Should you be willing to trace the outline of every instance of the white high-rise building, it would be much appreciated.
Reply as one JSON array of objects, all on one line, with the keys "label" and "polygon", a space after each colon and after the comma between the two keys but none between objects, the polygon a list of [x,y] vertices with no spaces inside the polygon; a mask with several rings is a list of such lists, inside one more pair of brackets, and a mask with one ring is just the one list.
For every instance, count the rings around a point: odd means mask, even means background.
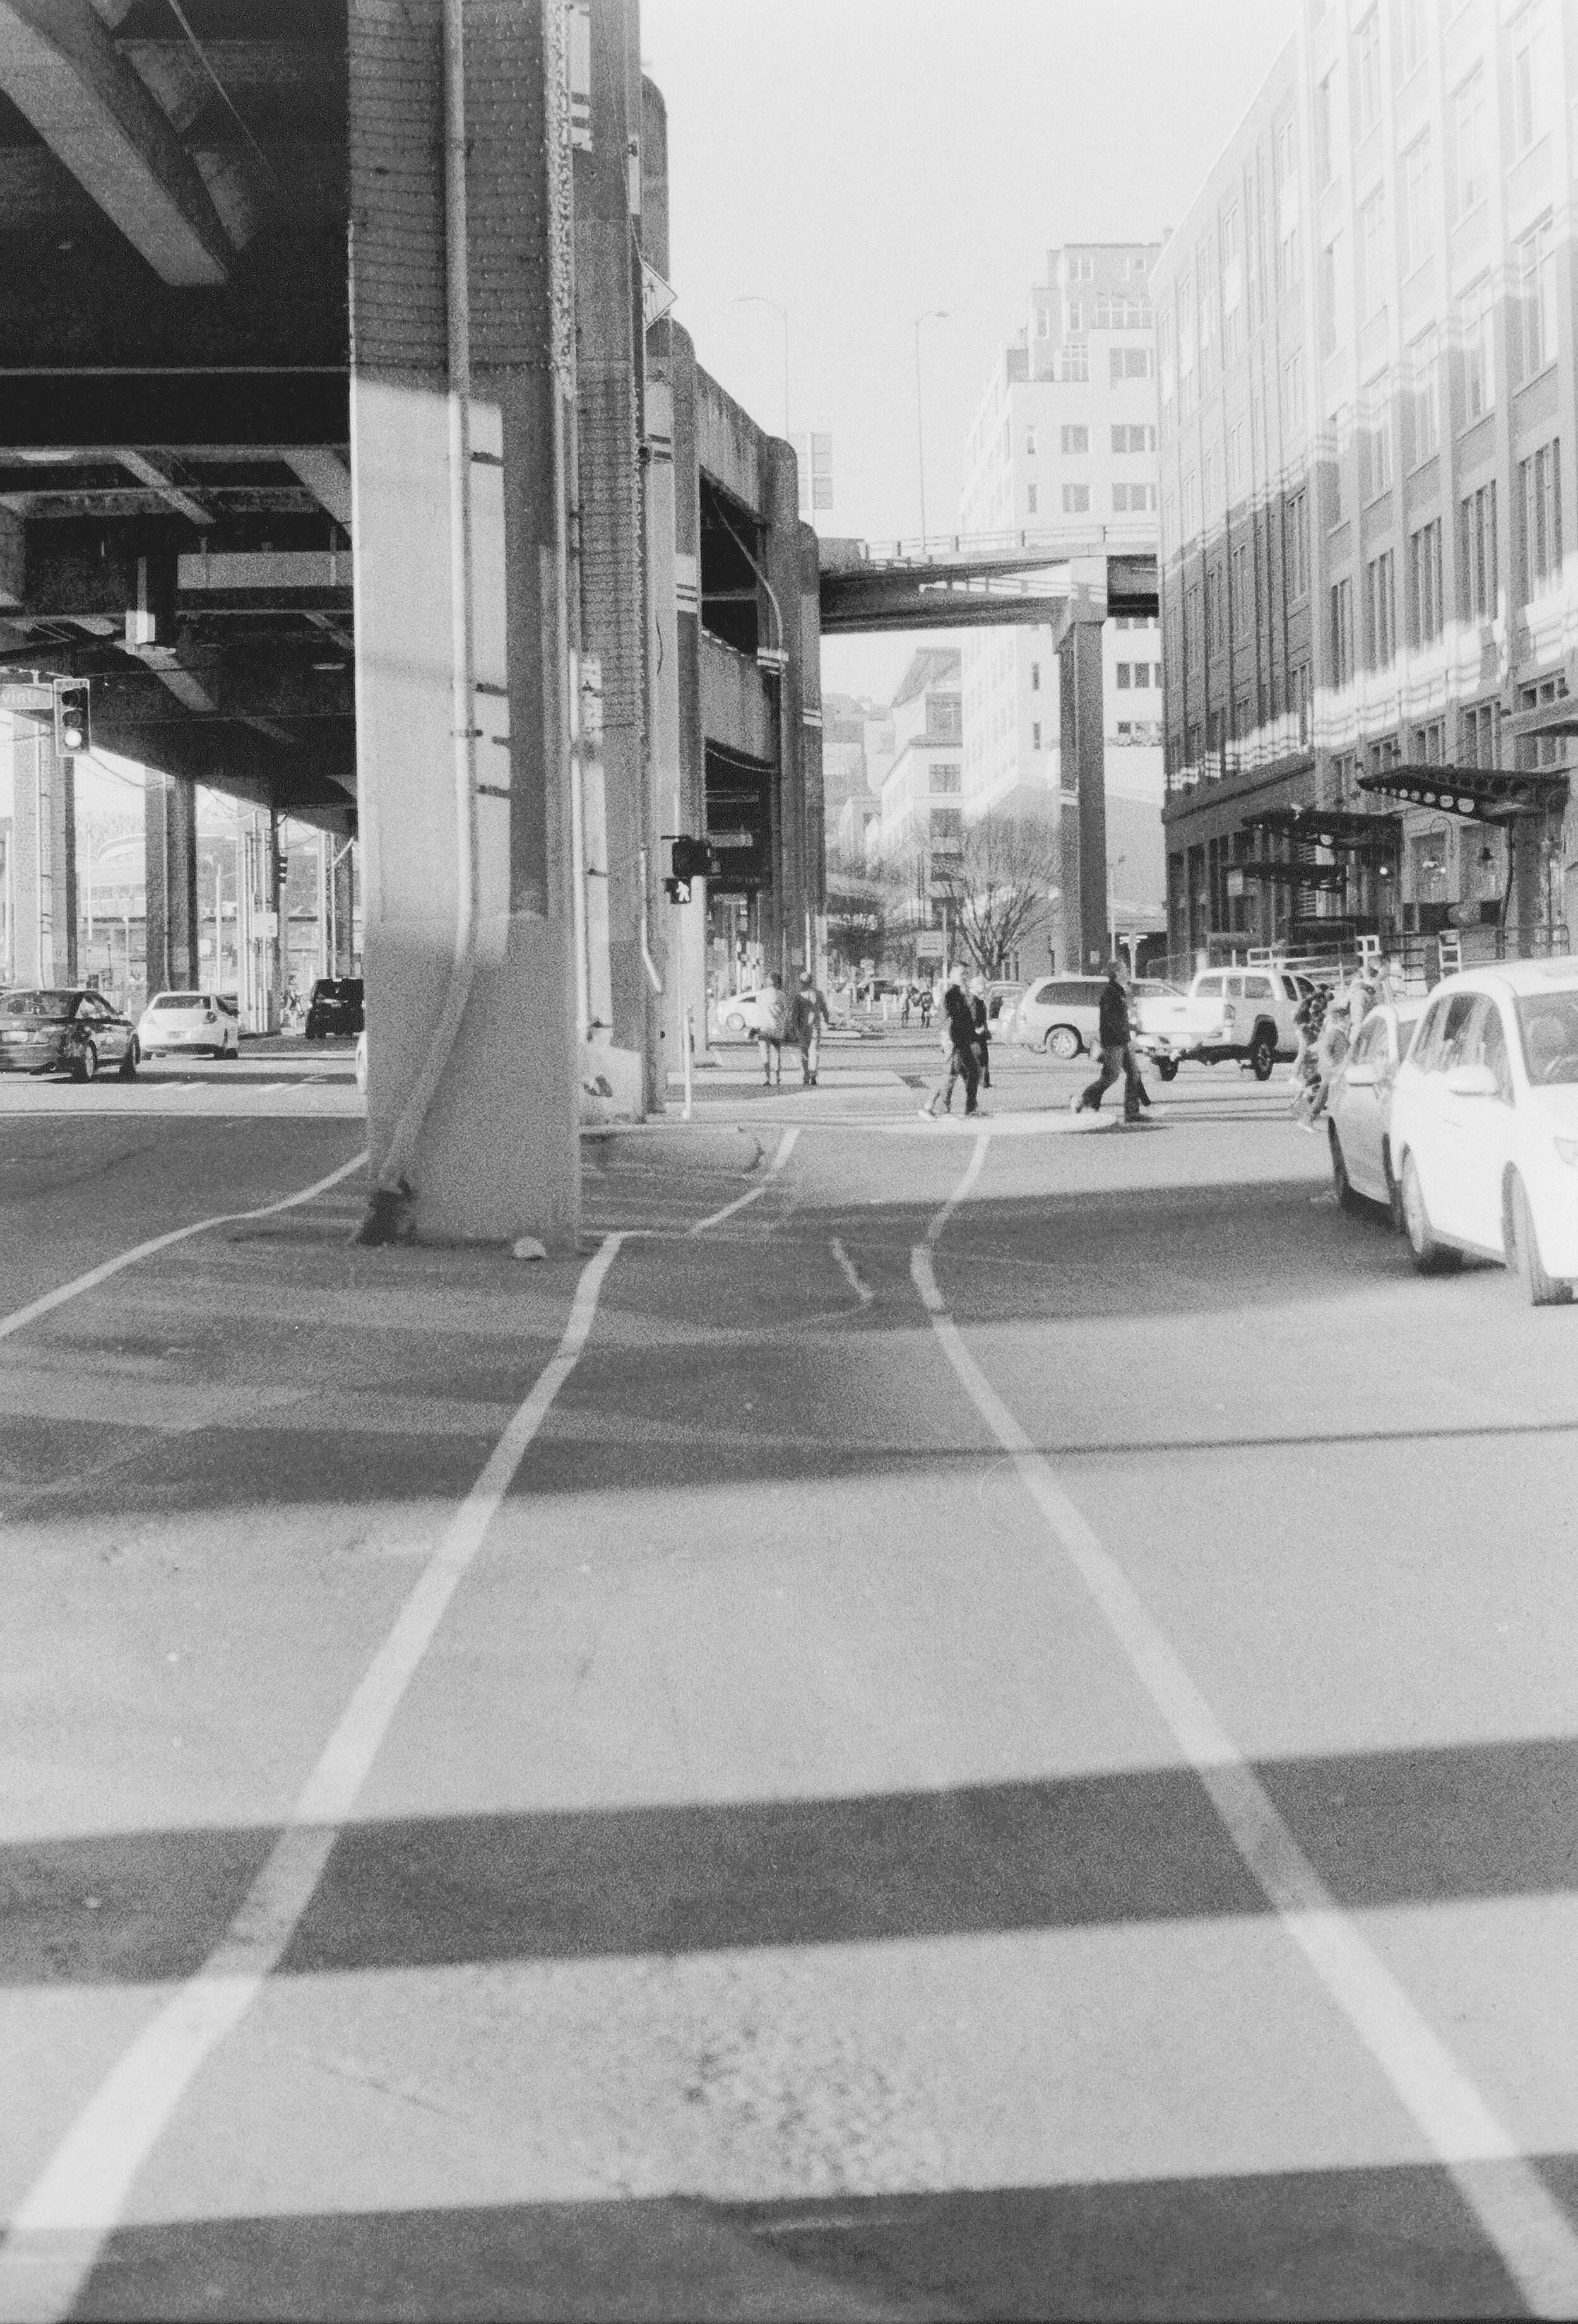
[{"label": "white high-rise building", "polygon": [[[1158,466],[1153,316],[1148,282],[1159,244],[1073,244],[1049,252],[1046,282],[1033,287],[1029,323],[994,367],[967,446],[960,525],[966,535],[1085,536],[1092,547],[1156,540]],[[1058,669],[1051,629],[1021,627],[964,632],[962,642],[964,812],[1046,816],[1063,826],[1065,862],[1077,850],[1077,805],[1072,768],[1068,790],[1062,782]],[[1166,928],[1160,635],[1155,622],[1109,620],[1103,634],[1109,883],[1119,934],[1157,933]],[[1075,965],[1078,949],[1056,907],[1046,936],[1062,964]]]}]

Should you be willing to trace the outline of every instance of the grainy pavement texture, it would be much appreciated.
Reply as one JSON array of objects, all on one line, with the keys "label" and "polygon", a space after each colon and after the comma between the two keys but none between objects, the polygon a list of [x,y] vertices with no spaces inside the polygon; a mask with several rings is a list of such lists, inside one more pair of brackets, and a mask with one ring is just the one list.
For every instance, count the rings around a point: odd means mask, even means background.
[{"label": "grainy pavement texture", "polygon": [[583,1254],[532,1267],[497,1252],[360,1249],[362,1111],[344,1055],[146,1074],[132,1089],[0,1085],[0,2317],[838,2318],[1572,2314],[1578,2306],[1578,1702],[1572,1646],[1578,1608],[1578,1316],[1527,1308],[1498,1269],[1422,1280],[1384,1222],[1338,1212],[1321,1143],[1294,1128],[1282,1084],[1187,1067],[1137,1130],[1067,1111],[1083,1069],[1003,1056],[980,1121],[917,1120],[934,1047],[898,1038],[829,1051],[818,1088],[765,1091],[748,1049],[699,1081],[696,1117],[587,1139]]}]

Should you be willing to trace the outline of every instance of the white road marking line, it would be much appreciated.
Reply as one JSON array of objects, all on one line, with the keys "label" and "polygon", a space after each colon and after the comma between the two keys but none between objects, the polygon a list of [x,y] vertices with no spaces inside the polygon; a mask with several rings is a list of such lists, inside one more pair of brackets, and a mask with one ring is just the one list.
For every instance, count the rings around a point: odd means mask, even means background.
[{"label": "white road marking line", "polygon": [[786,1164],[798,1139],[799,1130],[798,1126],[785,1132],[761,1183],[715,1213],[694,1223],[688,1231],[690,1238],[696,1237],[760,1199]]},{"label": "white road marking line", "polygon": [[1096,1604],[1187,1762],[1198,1775],[1237,1850],[1291,1938],[1366,2047],[1491,2240],[1534,2314],[1562,2318],[1578,2313],[1578,2232],[1450,2050],[1330,1892],[1130,1582],[970,1353],[938,1291],[931,1256],[943,1225],[980,1175],[980,1145],[958,1186],[911,1255],[911,1276],[955,1373]]},{"label": "white road marking line", "polygon": [[[956,1187],[930,1222],[925,1234],[923,1247],[928,1253],[933,1249],[953,1213],[973,1192],[985,1163],[991,1133],[983,1130],[977,1132],[970,1160]],[[942,1308],[932,1280],[933,1297],[927,1305]],[[930,1277],[929,1261],[927,1273]]]},{"label": "white road marking line", "polygon": [[141,1243],[0,1319],[0,1340],[9,1337],[48,1313],[91,1289],[143,1259],[214,1227],[263,1219],[305,1204],[334,1186],[365,1164],[367,1157],[365,1149],[328,1176],[296,1193],[250,1211],[213,1215]]},{"label": "white road marking line", "polygon": [[69,2313],[121,2212],[139,2172],[204,2062],[245,2015],[289,1944],[414,1674],[538,1431],[586,1345],[604,1281],[624,1238],[613,1232],[583,1269],[559,1347],[515,1414],[430,1556],[306,1781],[275,1846],[217,1947],[125,2052],[82,2109],[18,2208],[0,2251],[0,2319],[43,2323]]},{"label": "white road marking line", "polygon": [[863,1281],[848,1254],[841,1239],[835,1237],[831,1242],[832,1253],[843,1275],[863,1306],[872,1305],[875,1295]]}]

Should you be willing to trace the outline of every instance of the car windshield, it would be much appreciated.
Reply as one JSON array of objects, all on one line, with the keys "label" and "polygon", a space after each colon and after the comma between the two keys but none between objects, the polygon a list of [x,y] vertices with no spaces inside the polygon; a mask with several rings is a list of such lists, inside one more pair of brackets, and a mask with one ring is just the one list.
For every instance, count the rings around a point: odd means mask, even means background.
[{"label": "car windshield", "polygon": [[158,996],[152,1003],[154,1011],[188,1011],[204,1007],[204,997],[200,993],[168,993]]},{"label": "car windshield", "polygon": [[9,995],[5,1001],[5,1013],[9,1016],[35,1018],[54,1021],[69,1021],[73,1015],[78,996],[69,991],[34,991]]},{"label": "car windshield", "polygon": [[1515,1004],[1527,1074],[1531,1086],[1545,1086],[1578,1084],[1578,991],[1518,997]]}]

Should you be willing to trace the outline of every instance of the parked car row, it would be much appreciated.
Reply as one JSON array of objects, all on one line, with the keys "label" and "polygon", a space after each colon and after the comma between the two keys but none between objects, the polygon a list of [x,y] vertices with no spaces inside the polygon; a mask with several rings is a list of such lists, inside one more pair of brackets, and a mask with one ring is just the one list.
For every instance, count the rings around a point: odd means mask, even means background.
[{"label": "parked car row", "polygon": [[[171,991],[156,994],[135,1024],[102,992],[89,987],[29,988],[0,994],[0,1070],[39,1074],[67,1073],[78,1081],[92,1081],[112,1065],[122,1079],[134,1078],[141,1061],[162,1056],[204,1055],[217,1060],[237,1060],[241,1038],[238,1004],[232,996],[202,991]],[[340,1031],[358,1034],[357,1082],[365,1088],[365,1025],[362,980],[321,980],[314,986],[307,1028],[309,1039]]]},{"label": "parked car row", "polygon": [[1371,1010],[1332,1082],[1328,1132],[1335,1191],[1345,1210],[1382,1204],[1407,1238],[1416,1264],[1423,1273],[1457,1267],[1466,1255],[1497,1260],[1516,1270],[1533,1305],[1569,1300],[1578,1282],[1578,959],[1572,956],[1465,972],[1442,981],[1426,1001]]}]

